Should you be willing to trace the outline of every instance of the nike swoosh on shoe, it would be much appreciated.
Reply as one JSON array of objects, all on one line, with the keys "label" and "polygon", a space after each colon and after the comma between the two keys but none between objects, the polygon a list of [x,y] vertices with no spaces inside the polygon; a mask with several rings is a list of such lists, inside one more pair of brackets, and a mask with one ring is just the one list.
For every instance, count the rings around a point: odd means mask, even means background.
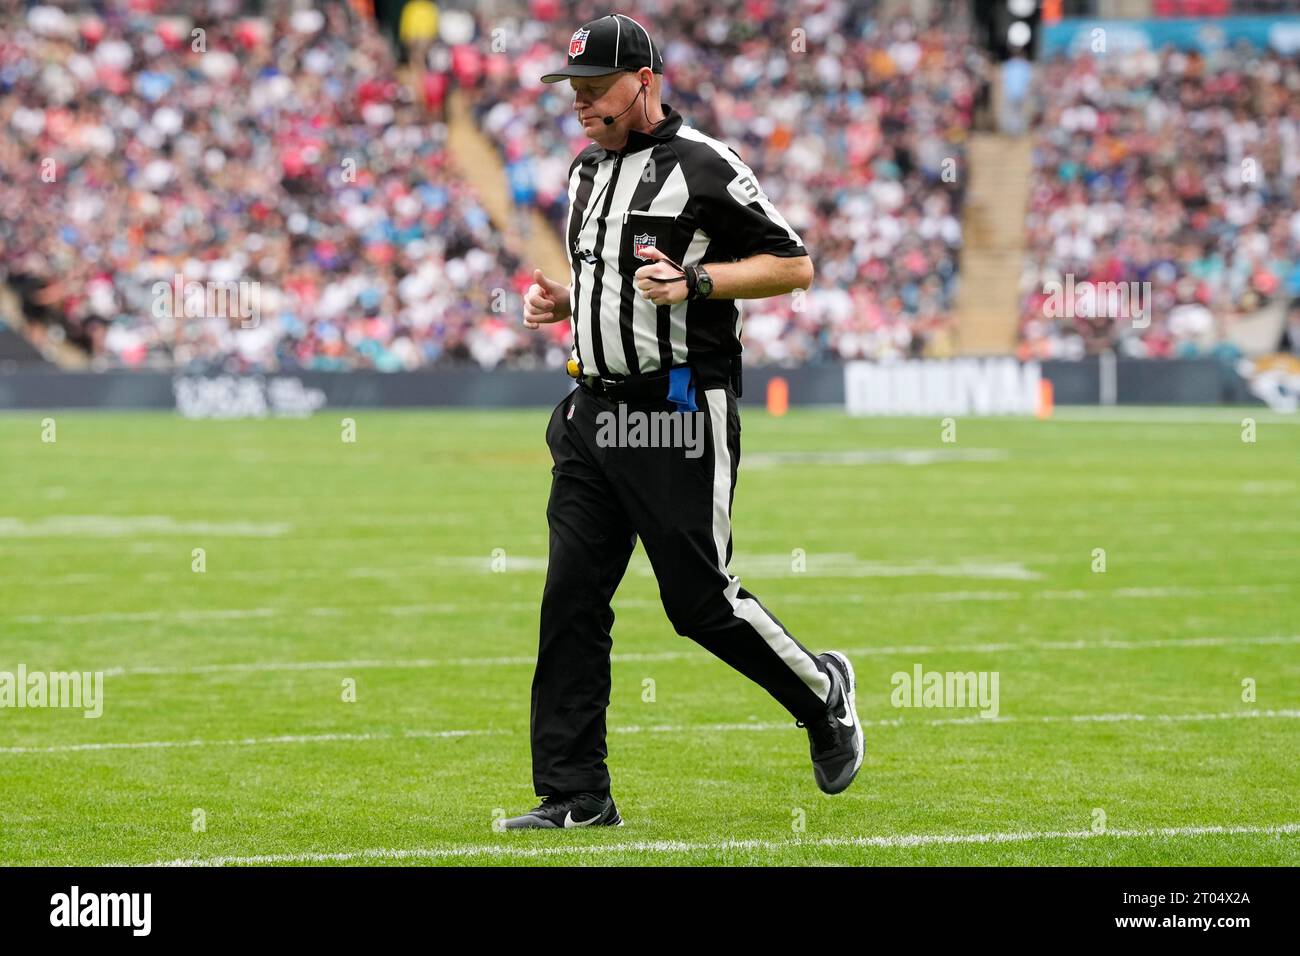
[{"label": "nike swoosh on shoe", "polygon": [[849,701],[849,686],[847,680],[842,676],[837,674],[839,684],[841,691],[841,700],[842,714],[834,714],[835,719],[844,727],[854,727],[853,713]]}]

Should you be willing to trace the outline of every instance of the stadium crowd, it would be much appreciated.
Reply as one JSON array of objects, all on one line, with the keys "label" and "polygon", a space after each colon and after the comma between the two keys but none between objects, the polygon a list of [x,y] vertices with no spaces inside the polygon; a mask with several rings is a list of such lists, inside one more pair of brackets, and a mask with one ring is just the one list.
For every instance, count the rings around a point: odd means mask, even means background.
[{"label": "stadium crowd", "polygon": [[[188,17],[153,16],[149,0],[103,3],[102,14],[70,16],[50,6],[25,8],[7,0],[0,39],[0,271],[22,294],[35,335],[69,339],[89,352],[98,366],[246,370],[364,368],[413,369],[441,362],[474,362],[486,366],[512,360],[513,318],[499,292],[526,285],[527,275],[511,237],[497,230],[470,187],[449,168],[445,128],[397,81],[392,51],[373,25],[339,3],[318,10],[265,2],[265,17],[235,17],[239,4],[217,0],[192,6]],[[177,275],[182,283],[256,283],[256,323],[230,305],[214,315],[201,298],[192,310],[170,294]]]},{"label": "stadium crowd", "polygon": [[[485,133],[500,143],[516,203],[537,206],[557,223],[563,211],[567,165],[585,141],[574,123],[567,84],[544,88],[536,78],[563,56],[575,19],[599,13],[559,9],[554,2],[498,3],[465,44],[428,43],[420,98],[399,82],[394,56],[371,22],[334,3],[319,12],[270,1],[261,17],[240,17],[236,0],[205,0],[180,17],[157,15],[155,0],[108,0],[96,15],[3,1],[0,63],[0,271],[23,295],[33,329],[80,344],[102,366],[261,369],[415,368],[445,362],[560,366],[568,352],[568,329],[562,324],[539,335],[520,328],[513,307],[529,276],[514,228],[496,229],[472,188],[449,167],[441,111],[449,85],[468,90]],[[817,256],[818,281],[807,296],[746,303],[748,360],[757,363],[945,352],[961,237],[959,224],[964,142],[977,89],[974,47],[942,28],[873,23],[849,2],[651,0],[642,15],[666,48],[665,98],[701,129],[735,144]],[[253,329],[231,316],[172,316],[155,290],[180,274],[186,282],[257,282],[260,319]]]},{"label": "stadium crowd", "polygon": [[[285,0],[265,0],[257,16],[243,16],[240,0],[199,0],[179,16],[163,13],[163,0],[104,0],[91,12],[0,0],[0,277],[19,291],[35,338],[66,339],[91,354],[97,366],[232,370],[419,368],[449,363],[560,367],[569,351],[567,322],[532,333],[518,323],[518,296],[531,280],[522,224],[493,222],[481,197],[450,162],[445,107],[449,89],[465,90],[476,122],[501,153],[514,203],[563,228],[569,162],[588,143],[575,120],[569,84],[543,85],[537,77],[561,60],[574,24],[606,12],[595,1],[497,0],[461,17],[454,41],[422,24],[415,86],[403,83],[396,52],[370,19],[339,2],[313,9]],[[951,354],[968,134],[990,70],[975,44],[947,24],[876,20],[850,0],[645,0],[636,13],[662,44],[666,65],[663,98],[699,129],[734,145],[816,256],[817,280],[807,294],[744,302],[746,359],[752,364]],[[1300,297],[1300,60],[1241,47],[1200,55],[1166,51],[1065,57],[1037,64],[1031,95],[1033,154],[1019,348],[1023,357],[1073,357],[1110,348],[1135,357],[1223,353],[1230,324],[1280,297]],[[1104,318],[1051,317],[1046,306],[1048,284],[1150,282],[1154,320],[1147,329]],[[178,275],[187,283],[255,282],[258,319],[250,328],[242,315],[177,312],[169,290]]]},{"label": "stadium crowd", "polygon": [[[1300,56],[1227,47],[1206,55],[1170,50],[1062,57],[1039,65],[1033,172],[1027,227],[1027,258],[1022,276],[1021,353],[1023,357],[1076,357],[1111,349],[1132,357],[1234,356],[1228,336],[1233,323],[1273,302],[1300,295]],[[1081,293],[1085,283],[1150,282],[1151,313],[1147,327],[1110,316],[1049,316],[1049,292],[1069,276]]]}]

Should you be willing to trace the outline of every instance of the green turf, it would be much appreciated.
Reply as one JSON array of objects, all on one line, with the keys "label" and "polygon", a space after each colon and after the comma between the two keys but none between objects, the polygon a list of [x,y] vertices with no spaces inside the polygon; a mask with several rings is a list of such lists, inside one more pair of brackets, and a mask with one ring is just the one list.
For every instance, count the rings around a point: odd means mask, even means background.
[{"label": "green turf", "polygon": [[[625,828],[572,834],[493,832],[493,814],[533,807],[527,726],[546,542],[546,411],[382,413],[362,410],[298,420],[190,423],[168,415],[56,413],[57,442],[41,442],[42,414],[0,416],[0,670],[107,670],[102,718],[65,710],[0,709],[0,864],[131,862],[337,853],[354,862],[756,864],[1297,864],[1300,832],[1134,835],[1158,828],[1264,828],[1300,822],[1300,427],[1261,411],[1062,411],[1055,420],[959,419],[955,444],[942,443],[940,421],[851,419],[833,411],[745,412],[745,453],[939,451],[959,458],[919,464],[768,461],[742,470],[735,501],[735,572],[812,649],[846,648],[856,665],[869,754],[851,790],[831,798],[815,789],[804,732],[764,693],[670,629],[640,552],[618,596],[609,761]],[[1002,722],[934,723],[976,715],[976,710],[893,708],[890,676],[919,664],[928,670],[998,671]],[[1006,843],[850,844],[855,838],[1061,832]],[[68,745],[194,741],[199,745],[71,750]],[[1046,721],[1038,718],[1140,714],[1148,720]],[[1242,414],[1258,419],[1257,442],[1241,441]],[[343,416],[356,418],[357,442],[340,440]],[[206,549],[206,574],[191,571],[191,549]],[[1257,701],[1242,701],[1242,679],[1256,681]],[[1109,832],[1086,837],[1100,808]],[[1106,549],[1106,572],[1091,570],[1095,548]],[[794,549],[806,554],[806,572],[790,571]],[[347,678],[356,680],[356,703],[340,699]],[[505,572],[491,570],[493,549],[504,549]],[[206,812],[206,831],[193,832],[193,810]]]}]

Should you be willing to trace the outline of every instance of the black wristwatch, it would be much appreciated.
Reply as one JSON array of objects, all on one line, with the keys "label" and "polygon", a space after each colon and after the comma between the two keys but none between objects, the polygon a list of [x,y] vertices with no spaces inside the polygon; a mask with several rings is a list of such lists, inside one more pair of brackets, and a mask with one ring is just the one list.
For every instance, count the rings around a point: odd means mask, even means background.
[{"label": "black wristwatch", "polygon": [[688,283],[688,300],[701,299],[707,298],[712,294],[714,287],[713,281],[703,266],[688,266],[686,272]]}]

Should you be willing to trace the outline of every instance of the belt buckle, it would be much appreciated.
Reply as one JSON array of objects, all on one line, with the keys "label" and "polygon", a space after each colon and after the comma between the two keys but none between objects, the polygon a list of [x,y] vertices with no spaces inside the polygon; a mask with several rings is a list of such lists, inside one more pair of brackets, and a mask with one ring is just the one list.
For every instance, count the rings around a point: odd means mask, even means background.
[{"label": "belt buckle", "polygon": [[603,377],[597,377],[597,381],[603,394],[607,397],[616,402],[622,402],[626,400],[625,397],[621,398],[619,397],[623,392],[625,383],[615,379],[607,379]]},{"label": "belt buckle", "polygon": [[596,374],[583,375],[577,380],[579,385],[595,394],[608,398],[609,397],[609,390],[607,386],[607,380]]}]

